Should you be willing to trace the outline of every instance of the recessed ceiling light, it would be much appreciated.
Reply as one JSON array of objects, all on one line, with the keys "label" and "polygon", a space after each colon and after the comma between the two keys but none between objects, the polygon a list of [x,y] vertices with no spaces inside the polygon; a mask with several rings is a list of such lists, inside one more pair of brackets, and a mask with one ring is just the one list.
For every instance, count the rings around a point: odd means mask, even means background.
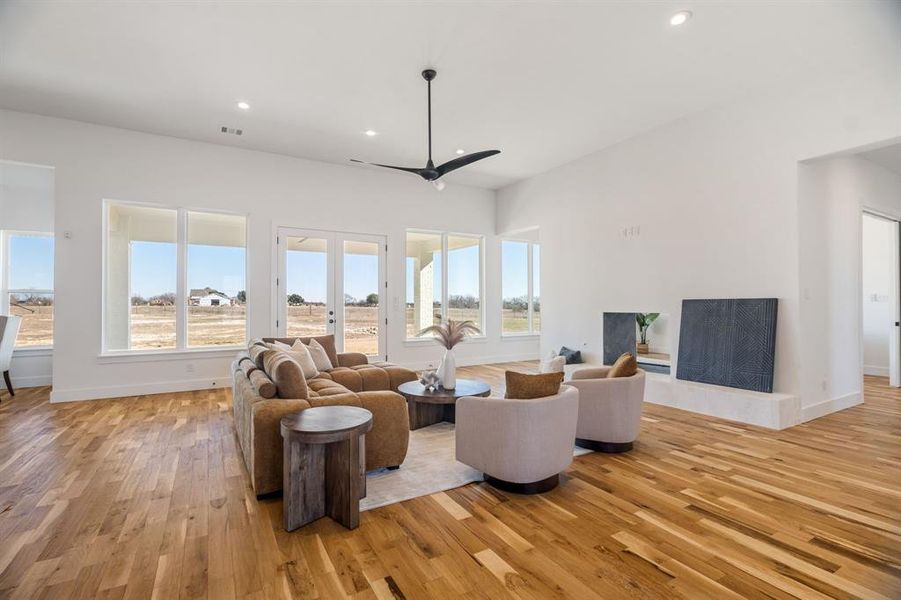
[{"label": "recessed ceiling light", "polygon": [[670,26],[679,26],[684,24],[691,18],[692,14],[690,11],[681,11],[674,14],[670,19]]},{"label": "recessed ceiling light", "polygon": [[463,149],[457,149],[456,152],[457,155],[463,155],[465,152],[465,150]]},{"label": "recessed ceiling light", "polygon": [[377,132],[373,130],[369,129],[364,132],[364,134],[367,136],[372,137],[377,135]]},{"label": "recessed ceiling light", "polygon": [[250,105],[246,102],[244,101],[240,101],[238,102],[237,103],[237,107],[242,110],[246,111],[250,109]]}]

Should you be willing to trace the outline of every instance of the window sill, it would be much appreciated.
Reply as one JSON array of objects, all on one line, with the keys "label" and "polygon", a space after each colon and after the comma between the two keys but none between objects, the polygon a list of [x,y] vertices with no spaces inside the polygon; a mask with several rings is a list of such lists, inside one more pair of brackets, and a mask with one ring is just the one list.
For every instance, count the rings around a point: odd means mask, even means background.
[{"label": "window sill", "polygon": [[34,346],[32,347],[22,347],[13,349],[13,357],[48,357],[53,355],[53,346]]},{"label": "window sill", "polygon": [[246,349],[244,345],[208,348],[180,349],[166,350],[136,350],[108,351],[97,356],[98,364],[128,363],[179,360],[190,358],[214,358],[232,356],[237,352]]},{"label": "window sill", "polygon": [[540,333],[506,333],[501,336],[502,341],[505,340],[510,341],[535,340],[540,339]]}]

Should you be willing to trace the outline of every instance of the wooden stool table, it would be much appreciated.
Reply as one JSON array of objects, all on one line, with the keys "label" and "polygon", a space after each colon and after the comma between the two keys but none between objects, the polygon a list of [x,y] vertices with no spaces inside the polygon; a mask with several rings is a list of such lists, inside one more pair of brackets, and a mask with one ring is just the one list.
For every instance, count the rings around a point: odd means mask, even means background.
[{"label": "wooden stool table", "polygon": [[283,525],[285,530],[292,531],[319,518],[327,515],[351,530],[359,526],[359,499],[365,496],[365,434],[372,429],[372,412],[362,408],[336,405],[310,408],[298,413],[281,418],[284,457],[283,470]]},{"label": "wooden stool table", "polygon": [[406,382],[398,386],[398,391],[407,399],[410,424],[410,429],[414,430],[443,421],[455,423],[455,403],[458,398],[466,396],[486,397],[490,395],[490,386],[482,381],[457,378],[455,389],[448,390],[441,387],[427,390],[422,384],[417,381]]}]

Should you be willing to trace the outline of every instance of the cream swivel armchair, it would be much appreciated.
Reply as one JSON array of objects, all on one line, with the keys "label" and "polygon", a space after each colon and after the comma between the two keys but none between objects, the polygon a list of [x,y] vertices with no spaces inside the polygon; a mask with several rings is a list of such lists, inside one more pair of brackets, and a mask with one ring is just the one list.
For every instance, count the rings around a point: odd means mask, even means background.
[{"label": "cream swivel armchair", "polygon": [[631,450],[639,432],[645,386],[645,372],[639,369],[633,376],[625,377],[607,378],[610,367],[580,369],[574,372],[567,384],[579,389],[579,409],[576,444],[581,447],[603,452],[612,453],[624,452]]},{"label": "cream swivel armchair", "polygon": [[0,373],[2,373],[8,391],[12,397],[14,393],[9,373],[14,346],[21,322],[21,317],[9,315],[0,315]]},{"label": "cream swivel armchair", "polygon": [[526,494],[545,492],[557,486],[560,473],[570,465],[573,459],[573,443],[578,415],[578,390],[563,384],[558,394],[552,396],[523,400],[488,397],[462,397],[456,401],[456,459],[484,473],[486,482],[502,490]]}]

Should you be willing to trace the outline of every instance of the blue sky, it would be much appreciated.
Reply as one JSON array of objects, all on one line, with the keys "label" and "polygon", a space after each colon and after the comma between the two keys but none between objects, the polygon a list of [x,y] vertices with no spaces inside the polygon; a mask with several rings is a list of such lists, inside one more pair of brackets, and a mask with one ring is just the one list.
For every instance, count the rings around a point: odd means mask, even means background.
[{"label": "blue sky", "polygon": [[[245,289],[245,249],[233,247],[190,245],[188,249],[188,288],[212,287],[232,296]],[[131,245],[132,260],[131,293],[145,298],[176,290],[176,246],[171,243],[133,241]],[[10,287],[14,289],[52,289],[52,270],[53,238],[41,236],[10,236]],[[325,254],[312,252],[289,252],[287,263],[287,293],[300,293],[307,301],[325,302],[326,280]],[[449,252],[449,294],[478,295],[478,246],[473,246]],[[345,292],[360,300],[370,293],[378,293],[377,257],[369,255],[346,255],[345,260]],[[504,298],[527,294],[526,261],[527,244],[504,242],[502,257]],[[413,301],[413,259],[406,259],[406,302]],[[435,300],[440,301],[441,261],[435,260]]]},{"label": "blue sky", "polygon": [[35,236],[11,235],[9,242],[10,261],[9,284],[10,289],[53,289],[53,257],[54,239],[49,236]]},{"label": "blue sky", "polygon": [[[188,246],[188,289],[210,287],[232,296],[245,289],[245,249],[231,247],[198,245],[194,244]],[[132,271],[131,276],[131,294],[147,298],[167,292],[175,293],[177,274],[175,243],[132,241],[131,246]]]}]

